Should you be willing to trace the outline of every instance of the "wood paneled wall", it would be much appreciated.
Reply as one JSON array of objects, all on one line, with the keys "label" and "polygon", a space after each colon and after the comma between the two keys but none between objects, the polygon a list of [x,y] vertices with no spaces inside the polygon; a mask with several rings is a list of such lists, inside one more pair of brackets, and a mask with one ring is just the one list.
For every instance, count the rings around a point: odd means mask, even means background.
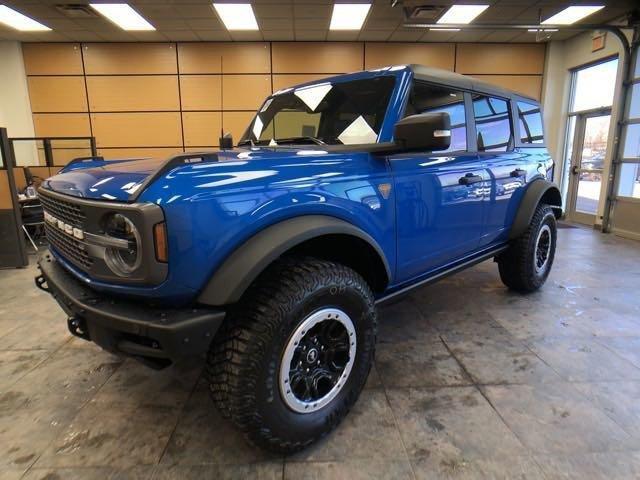
[{"label": "wood paneled wall", "polygon": [[[221,129],[232,134],[237,141],[263,99],[272,92],[288,86],[336,74],[397,64],[416,63],[474,75],[486,81],[540,98],[546,46],[539,44],[468,44],[438,43],[426,44],[341,42],[327,43],[305,42],[251,42],[247,43],[149,43],[23,44],[23,50],[36,136],[95,136],[99,153],[109,157],[167,155],[178,151],[206,149],[217,146]],[[86,154],[69,151],[55,151],[56,164],[63,164],[72,157]]]}]

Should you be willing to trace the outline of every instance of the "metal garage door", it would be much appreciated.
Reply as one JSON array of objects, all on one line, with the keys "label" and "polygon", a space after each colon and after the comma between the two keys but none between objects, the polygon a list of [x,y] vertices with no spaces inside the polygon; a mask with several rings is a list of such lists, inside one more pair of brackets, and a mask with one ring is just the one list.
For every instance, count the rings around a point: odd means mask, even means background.
[{"label": "metal garage door", "polygon": [[618,158],[620,158],[616,171],[615,200],[612,220],[614,232],[623,236],[640,239],[640,57],[640,51],[636,44],[634,57],[631,68],[632,78],[623,117],[622,142]]}]

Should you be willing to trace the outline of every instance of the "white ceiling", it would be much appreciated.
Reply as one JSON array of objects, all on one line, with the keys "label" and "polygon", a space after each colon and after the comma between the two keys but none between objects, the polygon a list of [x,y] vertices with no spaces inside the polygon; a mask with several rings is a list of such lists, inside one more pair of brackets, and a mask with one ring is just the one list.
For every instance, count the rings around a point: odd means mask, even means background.
[{"label": "white ceiling", "polygon": [[[361,31],[333,32],[328,30],[334,0],[251,0],[260,28],[258,32],[228,32],[218,19],[209,0],[132,0],[128,2],[158,30],[151,32],[125,32],[100,16],[81,20],[69,18],[56,9],[55,5],[66,3],[87,3],[77,0],[2,0],[3,3],[49,26],[53,32],[21,33],[0,24],[0,40],[7,40],[60,42],[77,41],[85,42],[96,41],[120,42],[125,41],[350,41],[452,42],[536,42],[536,33],[510,30],[474,30],[455,32],[439,32],[403,27],[403,13],[400,5],[392,8],[389,0],[373,0],[373,6]],[[511,24],[515,23],[538,24],[540,12],[545,19],[570,5],[594,2],[571,1],[489,0],[490,6],[474,23]],[[633,8],[637,2],[624,0],[604,0],[606,7],[582,22],[592,24],[603,23],[618,18]],[[445,6],[460,2],[449,0],[423,0],[420,4]],[[573,36],[575,32],[554,32],[552,39],[562,40]]]}]

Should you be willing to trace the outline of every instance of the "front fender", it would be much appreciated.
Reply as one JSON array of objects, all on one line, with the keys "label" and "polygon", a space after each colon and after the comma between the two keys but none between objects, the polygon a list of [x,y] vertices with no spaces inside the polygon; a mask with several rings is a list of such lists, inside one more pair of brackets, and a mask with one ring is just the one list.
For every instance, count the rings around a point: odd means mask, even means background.
[{"label": "front fender", "polygon": [[375,249],[384,265],[388,278],[391,278],[391,271],[387,260],[382,249],[372,237],[357,227],[343,220],[334,217],[322,215],[306,215],[279,222],[261,231],[247,240],[232,253],[215,272],[201,293],[198,299],[199,303],[210,305],[223,305],[237,302],[248,287],[268,265],[290,249],[310,239],[332,234],[341,234],[354,236],[366,242]]}]

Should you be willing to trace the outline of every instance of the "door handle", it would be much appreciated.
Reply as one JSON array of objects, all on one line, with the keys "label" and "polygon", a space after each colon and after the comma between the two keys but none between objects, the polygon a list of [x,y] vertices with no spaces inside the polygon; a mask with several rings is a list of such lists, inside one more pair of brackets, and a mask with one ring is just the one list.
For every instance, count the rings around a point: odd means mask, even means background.
[{"label": "door handle", "polygon": [[462,185],[470,185],[476,183],[482,182],[483,181],[483,177],[481,175],[477,175],[472,173],[467,173],[466,175],[460,178],[459,179],[459,184]]},{"label": "door handle", "polygon": [[572,174],[577,175],[579,173],[579,169],[578,166],[574,165],[572,168]]},{"label": "door handle", "polygon": [[523,169],[518,168],[509,173],[511,177],[522,177],[526,175],[527,171]]}]

